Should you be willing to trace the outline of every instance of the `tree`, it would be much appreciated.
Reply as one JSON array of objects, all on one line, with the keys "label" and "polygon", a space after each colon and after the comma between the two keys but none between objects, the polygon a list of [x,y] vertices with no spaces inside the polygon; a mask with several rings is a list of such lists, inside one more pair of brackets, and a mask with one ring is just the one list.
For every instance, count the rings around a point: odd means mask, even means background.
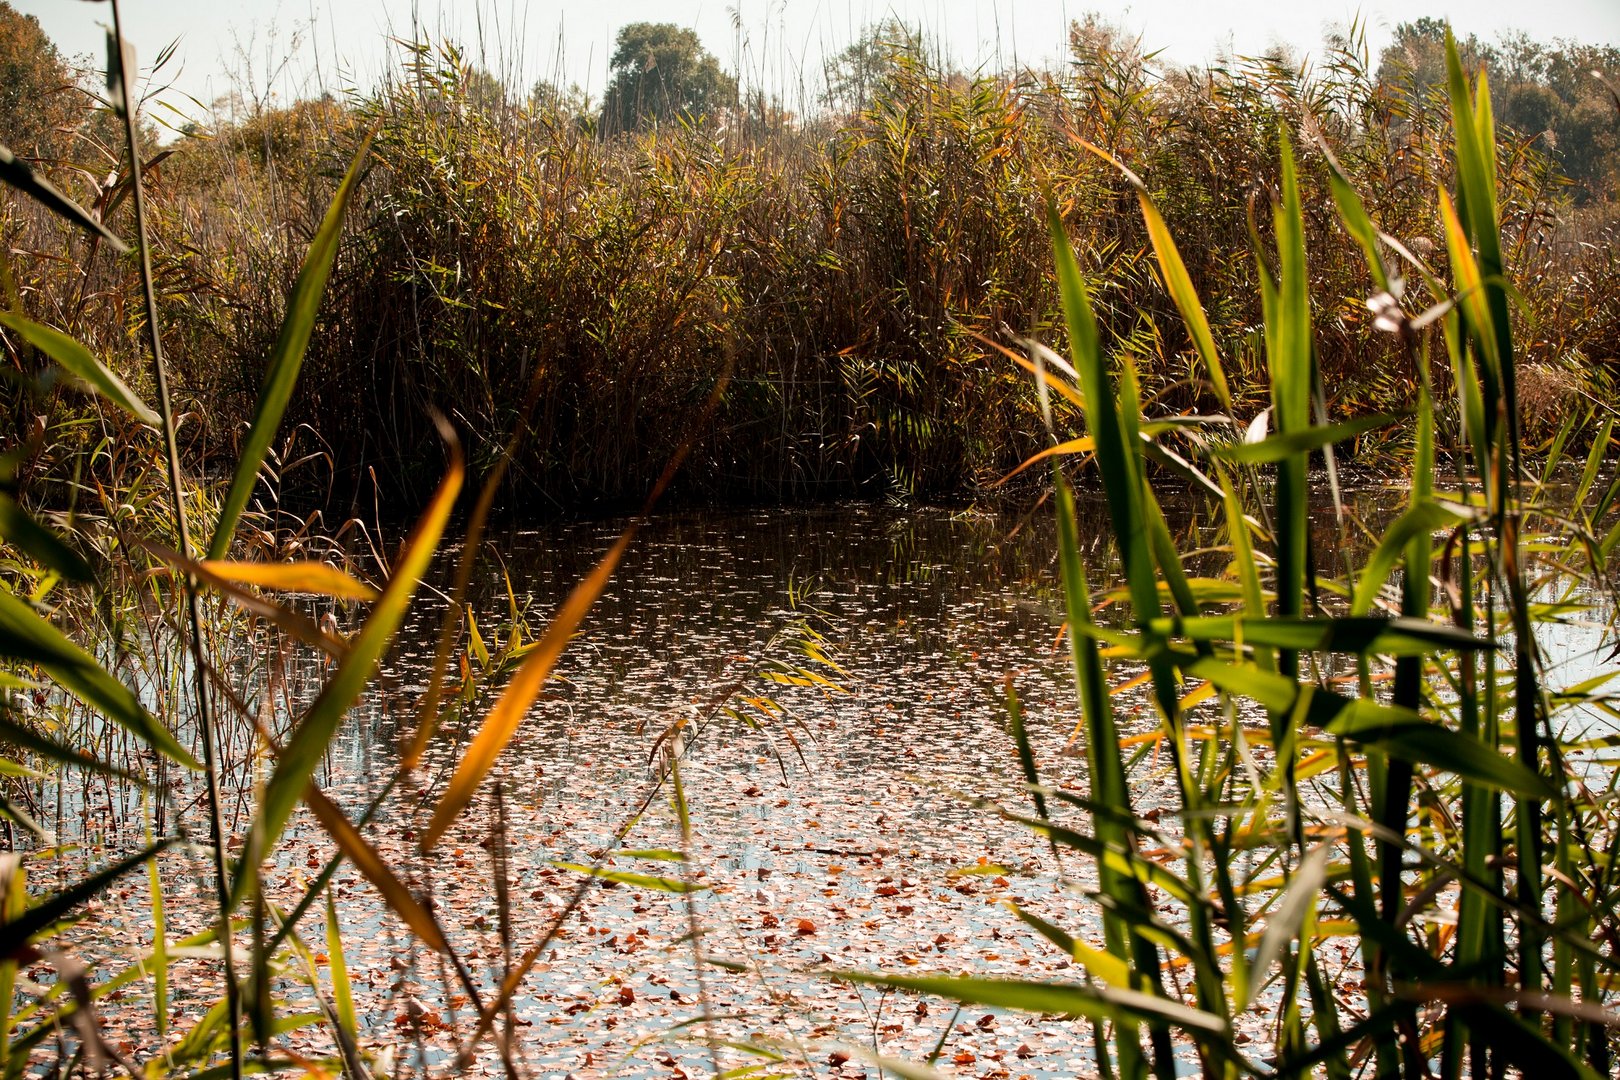
[{"label": "tree", "polygon": [[967,88],[974,80],[954,64],[941,37],[925,32],[921,24],[911,26],[894,16],[867,26],[856,41],[826,61],[824,69],[825,87],[821,101],[836,113],[854,114],[897,92],[905,81],[918,77],[957,90]]},{"label": "tree", "polygon": [[[1515,32],[1490,45],[1471,36],[1457,43],[1465,68],[1486,70],[1493,93],[1498,127],[1522,138],[1539,140],[1539,149],[1550,154],[1564,174],[1576,183],[1576,200],[1589,201],[1620,192],[1620,131],[1609,86],[1620,72],[1620,50],[1611,45],[1578,44],[1566,41],[1544,44]],[[1393,43],[1381,54],[1377,80],[1412,110],[1445,94],[1445,23],[1427,17],[1397,26]]]},{"label": "tree", "polygon": [[716,58],[705,50],[695,32],[674,24],[641,22],[625,26],[619,32],[611,62],[612,78],[605,94],[602,112],[602,129],[605,134],[641,129],[671,119],[693,121],[736,103],[737,81],[722,70]]},{"label": "tree", "polygon": [[530,113],[535,116],[574,126],[583,131],[589,131],[594,127],[597,117],[589,95],[578,83],[572,83],[565,90],[560,83],[541,78],[530,90],[527,105]]},{"label": "tree", "polygon": [[[1426,16],[1396,26],[1391,44],[1381,52],[1377,79],[1382,84],[1420,95],[1437,88],[1443,91],[1446,80],[1445,34],[1447,25],[1444,20]],[[1494,50],[1473,35],[1457,41],[1459,55],[1465,69],[1474,70],[1494,59]]]},{"label": "tree", "polygon": [[925,58],[925,41],[920,27],[913,29],[897,18],[892,17],[879,23],[868,26],[857,40],[831,59],[827,66],[824,102],[835,109],[853,113],[863,111],[880,90],[890,83],[898,68],[905,63],[921,63]]},{"label": "tree", "polygon": [[37,160],[59,157],[63,148],[63,132],[71,126],[78,110],[73,98],[76,80],[73,72],[32,15],[24,15],[0,0],[0,141],[21,157]]}]

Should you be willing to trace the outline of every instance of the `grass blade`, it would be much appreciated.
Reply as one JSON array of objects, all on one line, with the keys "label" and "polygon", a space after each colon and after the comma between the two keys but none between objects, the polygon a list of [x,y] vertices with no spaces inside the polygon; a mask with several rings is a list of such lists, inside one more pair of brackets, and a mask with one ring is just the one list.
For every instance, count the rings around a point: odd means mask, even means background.
[{"label": "grass blade", "polygon": [[86,383],[100,395],[146,424],[155,427],[161,426],[160,416],[143,401],[114,373],[92,355],[88,349],[75,339],[59,331],[31,321],[14,312],[0,312],[0,325],[13,331],[72,375]]},{"label": "grass blade", "polygon": [[329,887],[326,893],[326,924],[325,933],[335,1009],[339,1024],[343,1027],[351,1043],[358,1043],[358,1023],[339,921],[332,891]]},{"label": "grass blade", "polygon": [[1208,373],[1217,397],[1226,410],[1232,410],[1232,397],[1204,309],[1171,233],[1146,191],[1139,188],[1137,193],[1144,220],[1160,266],[1161,273],[1193,341],[1194,346]]},{"label": "grass blade", "polygon": [[0,954],[9,959],[16,959],[26,951],[30,941],[36,934],[60,921],[74,909],[104,891],[119,879],[169,848],[184,842],[176,838],[166,838],[77,882],[69,888],[29,907],[17,917],[0,922]]},{"label": "grass blade", "polygon": [[[1248,997],[1240,1006],[1247,1009],[1261,988],[1272,965],[1285,955],[1288,943],[1298,937],[1315,904],[1326,874],[1331,851],[1326,844],[1313,849],[1293,875],[1279,905],[1268,921],[1252,966]],[[1309,944],[1301,941],[1302,949]]]},{"label": "grass blade", "polygon": [[150,786],[150,782],[138,774],[91,756],[80,748],[65,744],[14,721],[5,708],[0,707],[0,741],[31,752],[45,759],[105,776],[113,777],[143,786]]},{"label": "grass blade", "polygon": [[[1356,583],[1351,608],[1352,616],[1365,616],[1372,610],[1379,593],[1393,568],[1404,554],[1410,567],[1421,564],[1421,569],[1426,570],[1428,537],[1438,530],[1451,528],[1465,519],[1457,508],[1432,501],[1416,502],[1385,530],[1377,547],[1362,569]],[[1424,544],[1423,557],[1415,562],[1413,544]],[[1426,607],[1425,603],[1415,606],[1409,617]]]},{"label": "grass blade", "polygon": [[1146,1021],[1168,1023],[1195,1034],[1220,1039],[1227,1035],[1227,1026],[1219,1017],[1155,995],[1103,986],[965,977],[918,977],[888,976],[854,972],[839,972],[837,979],[939,996],[969,1004],[1004,1008],[1047,1015],[1074,1015],[1126,1023]]},{"label": "grass blade", "polygon": [[1409,763],[1427,765],[1450,772],[1480,785],[1532,799],[1555,798],[1556,792],[1545,779],[1519,761],[1507,757],[1473,737],[1435,724],[1423,722],[1391,725],[1375,716],[1363,715],[1339,719],[1330,726],[1331,732]]},{"label": "grass blade", "polygon": [[261,563],[215,560],[205,560],[198,564],[206,572],[230,581],[291,592],[313,593],[336,598],[368,602],[375,601],[378,595],[374,589],[341,570],[321,562],[305,561],[286,563]]},{"label": "grass blade", "polygon": [[460,446],[453,443],[451,465],[405,545],[386,586],[373,611],[353,641],[350,650],[292,734],[262,792],[259,812],[251,829],[233,885],[231,907],[239,905],[256,879],[258,859],[270,851],[304,793],[343,717],[371,679],[374,669],[396,634],[422,576],[435,553],[465,476]]},{"label": "grass blade", "polygon": [[0,588],[0,653],[38,665],[73,695],[141,739],[150,747],[190,770],[201,766],[144,706],[130,689],[109,674],[95,659],[8,590]]},{"label": "grass blade", "polygon": [[63,193],[5,146],[0,143],[0,180],[29,195],[48,209],[84,230],[105,240],[120,254],[129,252],[128,246],[96,218]]},{"label": "grass blade", "polygon": [[1275,463],[1354,438],[1367,432],[1387,427],[1399,421],[1401,417],[1394,414],[1376,414],[1326,426],[1279,433],[1258,442],[1248,442],[1210,448],[1210,456],[1236,463],[1253,465]]},{"label": "grass blade", "polygon": [[10,495],[0,492],[0,540],[11,544],[49,569],[72,581],[83,583],[92,581],[94,577],[91,567],[79,554],[70,548],[50,529],[38,522],[19,506]]},{"label": "grass blade", "polygon": [[422,905],[347,817],[312,781],[305,788],[303,798],[327,833],[342,852],[378,891],[387,905],[426,946],[441,954],[450,954],[449,943],[431,913]]},{"label": "grass blade", "polygon": [[1008,673],[1004,680],[1004,693],[1009,729],[1012,734],[1024,779],[1030,789],[1038,817],[1042,819],[1049,818],[1045,796],[1040,786],[1040,779],[1037,766],[1024,722],[1022,709],[1013,681],[1012,673]]},{"label": "grass blade", "polygon": [[684,895],[705,890],[706,886],[668,877],[602,868],[567,862],[553,862],[552,865],[560,869],[582,874],[593,878],[646,890]]}]

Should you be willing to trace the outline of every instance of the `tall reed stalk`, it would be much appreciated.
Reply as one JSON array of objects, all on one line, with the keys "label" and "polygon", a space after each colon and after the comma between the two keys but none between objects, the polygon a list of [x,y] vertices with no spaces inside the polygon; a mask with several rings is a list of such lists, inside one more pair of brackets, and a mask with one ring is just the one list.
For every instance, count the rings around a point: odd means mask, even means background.
[{"label": "tall reed stalk", "polygon": [[[145,328],[157,398],[157,407],[180,559],[188,565],[193,557],[180,458],[177,444],[152,271],[140,150],[133,104],[133,52],[124,41],[119,0],[111,0],[113,26],[109,41],[108,90],[115,112],[123,122]],[[187,629],[181,636],[190,653],[196,723],[201,738],[209,836],[214,863],[216,893],[219,904],[219,940],[230,1026],[230,1076],[236,1080],[242,1075],[242,1001],[235,965],[225,833],[221,811],[220,764],[208,682],[209,661],[204,652],[203,624],[196,578],[187,571],[180,576]]]}]

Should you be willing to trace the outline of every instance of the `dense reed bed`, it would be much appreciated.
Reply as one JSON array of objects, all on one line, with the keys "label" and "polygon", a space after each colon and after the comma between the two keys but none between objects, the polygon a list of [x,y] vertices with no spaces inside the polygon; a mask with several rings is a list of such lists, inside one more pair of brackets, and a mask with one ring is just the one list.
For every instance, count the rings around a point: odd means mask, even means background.
[{"label": "dense reed bed", "polygon": [[[1112,341],[1137,358],[1146,395],[1181,410],[1208,404],[1206,377],[1154,266],[1128,184],[1081,143],[1099,145],[1136,170],[1180,236],[1191,280],[1211,298],[1210,333],[1227,356],[1237,411],[1252,416],[1267,396],[1251,230],[1270,237],[1264,203],[1277,188],[1278,132],[1292,132],[1313,262],[1311,292],[1325,304],[1318,344],[1329,411],[1338,418],[1389,411],[1409,401],[1419,376],[1362,305],[1374,285],[1332,212],[1323,136],[1387,229],[1425,250],[1443,238],[1435,188],[1451,171],[1438,88],[1388,62],[1377,70],[1359,38],[1335,42],[1306,64],[1279,55],[1189,71],[1160,67],[1119,34],[1093,22],[1076,28],[1065,67],[966,76],[943,68],[915,38],[873,36],[860,91],[796,116],[765,103],[603,138],[590,107],[554,90],[519,103],[451,46],[413,45],[383,87],[367,97],[260,109],[171,145],[151,196],[155,272],[191,438],[228,460],[251,413],[260,361],[281,325],[281,302],[344,165],[365,133],[376,133],[290,419],[326,464],[287,476],[303,495],[332,492],[337,510],[371,504],[372,468],[385,496],[424,497],[444,462],[425,405],[452,419],[476,469],[489,467],[520,416],[535,435],[510,461],[512,495],[566,509],[638,503],[674,447],[695,436],[677,494],[697,499],[798,500],[856,493],[955,494],[994,481],[1043,445],[1035,394],[1000,362],[993,347],[1057,325],[1057,295],[1046,267],[1045,199],[1057,201]],[[1531,442],[1547,438],[1563,408],[1606,393],[1620,338],[1604,188],[1576,207],[1543,142],[1528,132],[1498,147],[1508,274],[1520,293]],[[98,257],[87,280],[58,258],[62,235],[15,219],[20,284],[30,310],[47,323],[79,326],[117,366],[129,353],[128,278]],[[722,378],[728,388],[707,430],[689,434],[683,420]],[[122,213],[116,182],[98,194],[104,211]]]},{"label": "dense reed bed", "polygon": [[[1120,586],[1105,598],[1126,610],[1119,621],[1099,619],[1077,537],[1069,478],[1054,469],[1068,628],[1091,782],[1085,797],[1041,785],[1009,676],[1008,705],[1034,809],[1004,809],[1093,870],[1082,891],[1101,911],[1103,946],[1034,915],[1022,916],[1086,972],[1084,984],[858,974],[851,978],[984,1004],[1087,1017],[1096,1025],[1099,1075],[1253,1074],[1351,1076],[1611,1075],[1614,1065],[1613,961],[1614,761],[1608,758],[1611,668],[1556,672],[1547,657],[1547,630],[1575,611],[1614,610],[1607,572],[1619,533],[1603,527],[1620,486],[1598,482],[1613,423],[1605,420],[1571,494],[1529,469],[1518,389],[1523,354],[1511,322],[1488,86],[1467,76],[1447,35],[1456,188],[1440,192],[1445,258],[1458,292],[1380,226],[1342,172],[1333,174],[1336,211],[1381,291],[1370,301],[1384,332],[1419,363],[1410,504],[1364,557],[1333,480],[1334,449],[1366,425],[1328,422],[1322,405],[1325,376],[1300,180],[1285,136],[1271,243],[1259,249],[1270,413],[1237,444],[1209,440],[1207,423],[1239,425],[1229,413],[1189,420],[1147,404],[1133,363],[1110,369],[1106,335],[1058,211],[1050,216],[1072,365],[1052,356],[1036,377],[1083,413],[1085,437],[1054,444],[1053,456],[1084,453],[1094,460],[1107,493]],[[1153,464],[1208,492],[1230,567],[1219,579],[1193,577],[1156,497]],[[1181,797],[1177,815],[1137,814],[1140,739],[1121,739],[1115,696],[1142,685],[1160,721],[1152,737]],[[1137,189],[1156,258],[1224,406],[1231,401],[1200,297],[1147,189]],[[1313,538],[1309,471],[1315,451],[1325,451],[1339,534],[1327,555]],[[1271,1019],[1264,1061],[1232,1038],[1235,1019],[1254,1012]],[[1448,368],[1455,419],[1442,421],[1429,360]],[[1423,282],[1402,301],[1398,277]]]},{"label": "dense reed bed", "polygon": [[[1488,82],[1470,78],[1448,36],[1445,102],[1415,161],[1393,158],[1352,108],[1284,64],[1261,63],[1183,88],[1248,101],[1250,145],[1190,180],[1149,165],[1186,132],[1147,127],[1179,84],[1135,91],[1127,62],[1084,84],[943,81],[901,57],[867,112],[818,143],[803,129],[749,141],[691,126],[600,145],[561,121],[535,128],[457,99],[463,69],[424,48],[408,77],[360,109],[305,108],[355,141],[331,196],[316,154],[285,170],[222,138],[240,219],[217,212],[218,190],[193,179],[150,206],[116,2],[106,90],[130,166],[94,215],[15,162],[4,179],[74,237],[57,257],[82,268],[75,293],[46,289],[37,264],[16,272],[1,324],[32,362],[12,386],[29,428],[7,463],[0,624],[5,854],[0,860],[0,1068],[6,1076],[102,1068],[213,1077],[295,1068],[358,1077],[395,1073],[403,1062],[361,1032],[332,875],[349,863],[412,939],[398,965],[433,965],[462,1016],[404,1012],[401,1040],[449,1029],[455,1056],[415,1065],[460,1070],[483,1056],[517,1076],[523,1035],[510,1005],[594,887],[674,895],[684,908],[699,1011],[689,1030],[720,1061],[682,764],[691,724],[723,711],[767,728],[779,719],[761,685],[834,686],[838,667],[808,623],[703,704],[649,735],[654,769],[593,861],[560,865],[578,884],[532,939],[512,935],[502,758],[641,527],[631,523],[544,624],[513,604],[507,626],[477,628],[465,604],[500,492],[659,500],[681,475],[692,492],[754,495],[875,478],[931,491],[1006,462],[1051,463],[1063,603],[1088,782],[1084,791],[1044,787],[1011,677],[1006,709],[1030,799],[1004,808],[1063,855],[1057,918],[1016,911],[1075,965],[1067,982],[829,970],[824,977],[1091,1023],[1098,1075],[1603,1076],[1613,1071],[1617,850],[1610,669],[1571,684],[1547,664],[1539,628],[1594,611],[1609,619],[1620,482],[1603,478],[1615,424],[1605,408],[1527,408],[1538,365],[1589,392],[1604,372],[1537,323],[1547,166],[1498,139]],[[423,494],[407,539],[349,564],[273,504],[314,436],[349,466],[397,452],[396,487]],[[324,755],[418,604],[440,623],[430,673],[406,707],[397,758],[365,807],[341,808],[324,791]],[[1331,549],[1312,542],[1311,465],[1322,460],[1335,507],[1337,466],[1361,435],[1409,431],[1410,507],[1360,557],[1342,507]],[[457,844],[486,846],[501,935],[482,969],[430,889]],[[57,777],[58,815],[144,800],[152,825],[144,842],[73,861],[40,819],[41,774]],[[74,923],[147,873],[150,950],[85,967]],[[188,388],[248,422],[196,445],[235,448],[218,486],[196,481],[168,380],[172,354]],[[1099,598],[1076,538],[1071,475],[1081,466],[1100,475],[1114,537]],[[813,1068],[821,1048],[780,1031],[729,1046],[755,1060],[730,1076]],[[138,1063],[101,1037],[97,1011],[151,1006],[159,1049]],[[659,872],[612,870],[608,860],[655,799],[673,808],[671,846],[628,853]],[[1153,486],[1165,479],[1207,497],[1215,541],[1173,535]],[[1139,817],[1133,793],[1149,744],[1172,772],[1180,810]],[[325,653],[319,684],[293,705],[267,640]],[[388,413],[367,402],[354,365],[411,391]],[[279,861],[295,818],[325,838],[301,869]],[[392,796],[411,817],[387,859],[373,819]],[[1148,736],[1122,740],[1115,705],[1131,696],[1155,718]],[[350,635],[308,617],[309,596],[359,612]],[[815,453],[790,418],[788,388],[818,405]],[[777,323],[805,342],[805,378],[785,379]],[[206,999],[181,1032],[167,1029],[180,984]],[[431,598],[423,587],[456,520],[462,541]],[[174,857],[205,884],[171,913]],[[1060,318],[1067,358],[1040,340],[1045,304]],[[215,248],[177,240],[179,227],[226,230]],[[1263,1043],[1238,1038],[1238,1019],[1271,1016]],[[932,1061],[876,1063],[896,1075],[933,1076]],[[1555,281],[1558,303],[1611,284]],[[65,421],[67,384],[95,392]]]}]

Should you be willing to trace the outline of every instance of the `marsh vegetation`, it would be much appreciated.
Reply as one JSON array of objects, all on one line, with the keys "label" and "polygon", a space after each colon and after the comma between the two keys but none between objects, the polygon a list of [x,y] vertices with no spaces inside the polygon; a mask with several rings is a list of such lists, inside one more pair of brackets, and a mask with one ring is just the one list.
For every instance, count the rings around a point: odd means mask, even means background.
[{"label": "marsh vegetation", "polygon": [[[605,103],[543,85],[520,101],[451,46],[419,42],[375,92],[246,112],[157,148],[114,5],[108,69],[83,109],[7,102],[6,193],[4,447],[0,807],[0,1071],[174,1073],[843,1075],[1600,1076],[1614,1071],[1617,864],[1613,549],[1620,541],[1612,382],[1620,309],[1612,236],[1620,110],[1612,49],[1456,40],[1439,24],[1411,24],[1376,66],[1353,31],[1307,66],[1280,55],[1170,71],[1095,19],[1076,24],[1062,70],[958,74],[902,27],[881,27],[840,57],[824,102],[796,117],[667,27],[627,27]],[[73,77],[4,7],[19,84]],[[785,509],[867,494],[886,508]],[[558,525],[564,510],[638,513]],[[70,153],[104,154],[103,170],[66,168]]]}]

